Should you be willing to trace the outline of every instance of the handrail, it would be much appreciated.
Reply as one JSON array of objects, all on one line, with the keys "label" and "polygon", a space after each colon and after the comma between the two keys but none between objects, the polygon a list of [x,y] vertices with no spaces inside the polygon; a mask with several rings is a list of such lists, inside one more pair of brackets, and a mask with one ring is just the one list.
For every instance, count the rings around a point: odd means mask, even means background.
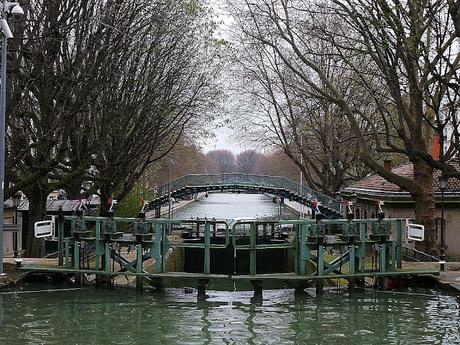
[{"label": "handrail", "polygon": [[340,203],[333,198],[310,188],[299,184],[285,177],[277,176],[236,173],[235,173],[225,173],[221,174],[191,174],[183,176],[170,182],[151,190],[154,200],[162,198],[168,195],[171,188],[171,194],[184,188],[211,187],[217,187],[232,185],[244,187],[260,187],[260,188],[285,190],[298,195],[303,199],[304,198],[309,201],[315,199],[320,202],[323,206],[336,211],[340,210]]},{"label": "handrail", "polygon": [[[440,259],[434,256],[418,250],[417,249],[408,247],[403,245],[402,248],[403,252],[402,255],[417,262],[438,262]],[[418,258],[422,258],[419,261]],[[409,253],[412,252],[411,254]]]},{"label": "handrail", "polygon": [[[96,257],[92,269],[97,274],[115,275],[123,274],[126,269],[138,275],[161,274],[167,272],[167,261],[172,248],[187,248],[203,250],[203,265],[199,272],[206,278],[211,274],[211,263],[215,262],[211,250],[223,250],[225,255],[232,255],[224,251],[230,248],[249,252],[249,276],[257,275],[257,257],[260,251],[276,249],[281,250],[288,250],[295,255],[294,266],[295,273],[299,276],[333,277],[341,273],[343,265],[348,262],[347,270],[350,275],[366,274],[370,272],[366,266],[367,254],[370,250],[378,252],[379,257],[371,271],[380,273],[395,272],[402,267],[402,239],[403,219],[323,220],[319,221],[309,220],[239,219],[230,220],[196,219],[180,220],[109,217],[63,216],[58,219],[58,229],[59,267],[83,273],[84,269],[80,264],[82,242],[94,244]],[[115,257],[114,248],[135,246],[136,259],[130,260]],[[171,233],[172,226],[177,224],[185,225],[175,230],[185,230],[197,234],[193,243],[187,243],[179,231]],[[342,250],[346,246],[346,252],[328,263],[327,248],[333,248]],[[154,271],[149,273],[143,269],[143,262],[151,259],[154,263]],[[242,224],[249,224],[249,232],[244,235],[236,228]],[[122,267],[120,271],[115,272],[110,259],[117,259]],[[64,222],[70,222],[70,236],[65,234]],[[288,228],[290,232],[288,237],[278,236],[282,241],[276,239],[276,235],[285,232]],[[312,262],[316,267],[316,273],[306,267],[307,262]],[[220,239],[213,244],[212,238],[213,230]],[[329,235],[336,237],[332,241],[326,240]],[[127,240],[122,234],[132,234]],[[239,242],[243,235],[246,239]]]}]

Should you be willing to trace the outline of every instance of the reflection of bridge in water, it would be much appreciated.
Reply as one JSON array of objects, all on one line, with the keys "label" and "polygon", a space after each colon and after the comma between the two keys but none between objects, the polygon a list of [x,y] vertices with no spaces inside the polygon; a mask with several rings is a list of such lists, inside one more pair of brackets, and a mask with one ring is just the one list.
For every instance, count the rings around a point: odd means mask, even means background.
[{"label": "reflection of bridge in water", "polygon": [[162,186],[152,191],[152,195],[153,199],[149,202],[149,208],[158,210],[161,205],[168,203],[170,193],[172,198],[182,198],[196,193],[213,191],[230,192],[242,192],[265,193],[279,196],[302,204],[311,207],[314,203],[318,202],[318,209],[328,218],[340,218],[340,203],[335,199],[306,187],[284,177],[273,176],[233,173],[225,174],[197,174],[187,175]]}]

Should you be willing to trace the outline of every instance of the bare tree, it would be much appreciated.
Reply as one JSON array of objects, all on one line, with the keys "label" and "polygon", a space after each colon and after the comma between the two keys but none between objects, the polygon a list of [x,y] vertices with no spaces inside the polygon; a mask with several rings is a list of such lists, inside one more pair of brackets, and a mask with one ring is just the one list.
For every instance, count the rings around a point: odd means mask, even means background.
[{"label": "bare tree", "polygon": [[[242,131],[250,138],[265,141],[269,145],[281,150],[302,170],[308,184],[313,188],[332,195],[348,182],[363,176],[368,172],[359,160],[359,150],[353,133],[340,108],[326,100],[311,95],[312,91],[298,76],[285,66],[272,48],[259,44],[251,44],[237,52],[235,58],[239,66],[238,73],[243,76],[239,89],[241,97],[255,105],[246,121],[239,121],[242,127],[250,130]],[[340,83],[340,87],[350,100],[356,99],[357,89],[350,81],[351,75],[338,67],[336,62],[325,54],[322,59],[327,68],[328,76]],[[358,105],[363,111],[370,108],[364,101]],[[367,123],[361,123],[364,128]],[[322,52],[320,47],[318,53]]]},{"label": "bare tree", "polygon": [[12,72],[10,77],[7,139],[8,157],[6,168],[7,179],[14,184],[6,193],[10,195],[18,190],[24,191],[29,200],[29,228],[27,246],[29,256],[40,255],[43,248],[40,242],[33,240],[33,223],[44,216],[47,194],[55,188],[65,188],[73,197],[79,194],[82,180],[94,180],[93,192],[99,192],[103,201],[111,196],[121,199],[127,194],[147,167],[168,153],[180,137],[188,124],[201,122],[218,98],[213,80],[219,71],[215,62],[217,43],[212,37],[213,24],[206,9],[200,1],[187,4],[177,1],[165,3],[127,0],[117,1],[93,0],[61,1],[56,2],[31,0],[24,3],[26,12],[25,22],[16,23],[17,39],[11,46]]},{"label": "bare tree", "polygon": [[257,152],[253,150],[247,150],[240,153],[236,156],[236,163],[238,167],[238,171],[242,173],[249,174],[254,172],[259,160],[263,157]]},{"label": "bare tree", "polygon": [[[273,50],[281,63],[296,75],[311,90],[309,94],[338,106],[356,138],[360,159],[375,172],[409,192],[415,200],[416,220],[426,226],[426,240],[419,248],[431,253],[438,253],[435,228],[433,173],[434,168],[442,170],[444,174],[455,177],[460,175],[448,161],[458,152],[458,73],[460,57],[457,51],[458,37],[454,24],[459,22],[449,14],[448,2],[438,0],[417,1],[343,0],[326,1],[315,3],[308,1],[276,1],[263,0],[254,2],[245,1],[246,11],[240,17],[247,26],[242,26],[247,37]],[[321,46],[328,46],[328,55],[343,66],[345,72],[352,72],[362,101],[370,102],[375,110],[370,114],[357,107],[356,99],[348,98],[335,78],[331,78],[318,50]],[[401,155],[413,163],[415,173],[413,178],[397,175],[383,167],[375,152],[390,155]],[[446,149],[439,158],[431,156],[430,147],[432,135],[437,134],[441,139],[442,147],[446,146],[445,133],[449,126],[451,137]],[[450,1],[451,9],[457,5]],[[369,146],[369,137],[374,144]],[[363,129],[363,121],[368,124]],[[374,114],[379,120],[375,121]]]},{"label": "bare tree", "polygon": [[220,173],[229,173],[234,171],[235,167],[235,156],[231,151],[227,150],[214,150],[207,153],[207,157],[215,164],[215,172]]},{"label": "bare tree", "polygon": [[255,168],[254,167],[256,173],[259,174],[275,176],[283,176],[288,178],[294,181],[299,181],[300,171],[298,167],[283,151],[278,150],[270,153],[265,154],[259,159],[257,164]]}]

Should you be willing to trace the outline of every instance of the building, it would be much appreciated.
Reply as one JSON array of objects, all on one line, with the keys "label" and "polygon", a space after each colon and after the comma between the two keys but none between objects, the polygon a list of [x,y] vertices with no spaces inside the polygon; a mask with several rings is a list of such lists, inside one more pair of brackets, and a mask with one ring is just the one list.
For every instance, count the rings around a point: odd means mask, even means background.
[{"label": "building", "polygon": [[[4,202],[4,224],[6,225],[4,229],[3,243],[4,255],[6,257],[14,257],[15,249],[19,255],[22,253],[26,237],[26,233],[29,225],[29,201],[25,198],[13,201],[11,198]],[[80,206],[80,200],[57,200],[53,198],[49,198],[47,202],[46,209],[47,215],[58,215],[61,208],[64,215],[74,215]],[[87,208],[97,208],[100,204],[99,198],[93,198],[85,202]],[[18,224],[18,231],[15,233],[9,225],[13,225],[14,224]]]},{"label": "building", "polygon": [[[22,225],[23,223],[22,214],[19,209],[24,200],[18,199],[14,200],[11,198],[4,202],[4,222],[3,248],[3,252],[5,257],[12,257],[16,254],[18,255],[21,253],[23,245],[22,236]],[[11,225],[19,225],[16,227]]]},{"label": "building", "polygon": [[[387,218],[415,218],[414,202],[409,193],[403,190],[395,184],[389,182],[378,175],[374,174],[354,183],[348,187],[344,189],[342,194],[344,198],[349,199],[354,195],[357,202],[354,208],[355,218],[372,218],[376,217],[377,211],[376,201],[380,200],[384,202],[383,209]],[[444,212],[447,255],[460,257],[460,180],[454,178],[450,178],[444,193]],[[441,212],[441,192],[438,182],[438,178],[442,172],[436,170],[434,178],[436,209],[438,240],[440,240]],[[392,172],[402,176],[413,178],[414,173],[412,163],[406,163],[396,167],[387,166]],[[459,164],[455,162],[457,170],[460,168]]]}]

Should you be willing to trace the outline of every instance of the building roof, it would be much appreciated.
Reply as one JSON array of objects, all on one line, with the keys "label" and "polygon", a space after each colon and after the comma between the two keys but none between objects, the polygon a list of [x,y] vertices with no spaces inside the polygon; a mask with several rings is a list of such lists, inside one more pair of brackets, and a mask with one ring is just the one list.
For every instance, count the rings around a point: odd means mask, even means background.
[{"label": "building roof", "polygon": [[[406,194],[408,193],[395,184],[388,181],[375,173],[352,184],[343,190],[346,191],[355,191],[377,193],[397,194],[399,193]],[[391,171],[396,174],[413,179],[414,175],[413,163],[405,163],[391,169]],[[445,191],[447,193],[460,193],[460,180],[456,178],[449,178],[447,187]],[[435,192],[440,193],[438,182],[438,178],[442,172],[436,169],[433,178],[434,182]],[[458,170],[460,170],[460,164],[456,161],[455,163],[450,163]]]},{"label": "building roof", "polygon": [[[73,212],[77,210],[80,206],[80,200],[47,200],[46,211],[49,212],[58,212],[61,206],[63,212]],[[29,211],[29,201],[25,198],[21,200],[21,201],[18,207],[18,211]],[[4,201],[4,208],[13,208],[14,206],[11,198]],[[99,206],[99,201],[95,199],[88,201],[86,201],[86,205],[93,206]]]}]

